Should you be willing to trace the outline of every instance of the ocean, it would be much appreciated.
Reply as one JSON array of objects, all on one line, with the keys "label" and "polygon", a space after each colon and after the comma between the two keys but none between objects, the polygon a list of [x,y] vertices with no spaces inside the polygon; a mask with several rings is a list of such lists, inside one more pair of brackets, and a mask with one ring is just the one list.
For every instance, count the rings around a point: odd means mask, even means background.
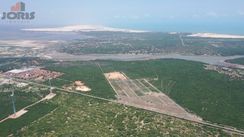
[{"label": "ocean", "polygon": [[220,21],[219,23],[170,23],[152,24],[113,24],[109,26],[113,27],[124,28],[135,29],[151,31],[160,32],[177,32],[196,33],[204,33],[202,32],[211,33],[229,34],[238,35],[244,35],[244,23],[238,22],[227,23],[223,23],[223,25]]}]

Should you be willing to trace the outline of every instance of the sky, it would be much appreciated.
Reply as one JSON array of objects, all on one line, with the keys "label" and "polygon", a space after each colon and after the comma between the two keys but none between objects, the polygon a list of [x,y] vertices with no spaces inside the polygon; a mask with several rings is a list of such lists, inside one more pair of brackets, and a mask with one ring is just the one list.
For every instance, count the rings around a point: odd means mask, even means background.
[{"label": "sky", "polygon": [[[125,27],[150,30],[175,31],[184,31],[187,29],[196,29],[199,31],[205,31],[212,30],[217,31],[226,30],[239,31],[244,33],[244,27],[242,27],[244,23],[244,0],[21,0],[26,3],[26,11],[36,11],[36,19],[26,25],[55,26],[73,25],[82,24],[88,24],[110,26],[127,28]],[[9,11],[11,6],[19,1],[13,0],[0,0],[0,13]],[[0,25],[6,25],[6,23],[0,23]]]}]

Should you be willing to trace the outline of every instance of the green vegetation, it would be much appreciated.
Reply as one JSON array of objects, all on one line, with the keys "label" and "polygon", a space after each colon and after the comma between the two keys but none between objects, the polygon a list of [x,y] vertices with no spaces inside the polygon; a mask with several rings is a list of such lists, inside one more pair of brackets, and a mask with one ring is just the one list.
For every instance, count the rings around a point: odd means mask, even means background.
[{"label": "green vegetation", "polygon": [[244,55],[244,39],[228,39],[204,38],[188,37],[189,34],[185,33],[178,34],[158,33],[130,33],[108,32],[89,32],[83,34],[87,36],[87,38],[78,39],[66,42],[56,47],[59,52],[63,52],[76,55],[85,54],[116,54],[120,53],[133,54],[163,53],[173,53],[202,55],[221,55],[225,56],[236,55]]},{"label": "green vegetation", "polygon": [[28,91],[28,87],[24,89],[25,88],[21,88],[13,87],[13,85],[1,85],[0,88],[0,119],[2,119],[8,116],[13,113],[11,97],[9,96],[12,94],[12,90],[14,90],[15,95],[14,97],[16,109],[16,112],[24,107],[29,105],[39,100],[48,93],[48,90],[44,90],[36,89],[32,88],[31,91]]},{"label": "green vegetation", "polygon": [[[0,119],[2,119],[8,116],[13,113],[12,104],[10,95],[12,94],[10,93],[0,93]],[[33,94],[29,93],[25,94],[27,93],[20,92],[16,92],[15,97],[16,107],[16,111],[17,111],[30,104],[38,100],[34,97]]]},{"label": "green vegetation", "polygon": [[48,65],[46,69],[47,69],[64,73],[64,75],[57,79],[53,80],[52,79],[52,84],[59,87],[63,87],[64,85],[68,85],[73,83],[74,81],[79,80],[83,81],[86,85],[92,89],[92,90],[87,93],[92,95],[101,97],[106,98],[114,99],[115,97],[115,93],[114,92],[106,80],[103,74],[98,66],[93,62],[69,62],[65,63]]},{"label": "green vegetation", "polygon": [[230,60],[227,60],[227,62],[238,64],[244,65],[244,56],[243,58],[239,58]]},{"label": "green vegetation", "polygon": [[[126,73],[129,77],[133,79],[140,78],[154,78],[158,77],[160,79],[156,81],[151,81],[154,85],[167,94],[179,104],[184,107],[200,116],[205,120],[218,123],[232,126],[244,129],[244,99],[244,80],[232,80],[227,76],[218,73],[214,71],[205,70],[203,64],[201,63],[179,60],[166,59],[168,60],[143,61],[129,62],[104,62],[106,61],[100,63],[106,72],[113,71],[121,71]],[[172,87],[164,88],[170,84],[168,83],[174,83]]]},{"label": "green vegetation", "polygon": [[115,136],[121,137],[122,136],[191,136],[228,136],[220,131],[214,129],[203,127],[199,125],[184,121],[172,118],[159,114],[138,109],[124,106],[113,103],[90,98],[73,94],[63,94],[63,95],[56,97],[52,102],[58,105],[58,108],[53,112],[47,115],[43,118],[34,122],[30,125],[20,131],[15,135],[20,137],[22,136],[26,137],[41,136],[98,136],[100,137]]},{"label": "green vegetation", "polygon": [[[154,85],[167,94],[179,104],[190,111],[200,116],[205,120],[213,122],[232,126],[244,129],[244,108],[243,110],[244,102],[244,91],[243,93],[244,85],[244,81],[238,80],[231,80],[228,76],[212,71],[205,70],[203,64],[201,63],[179,60],[166,59],[164,60],[124,62],[108,61],[98,61],[105,72],[116,71],[121,71],[126,73],[131,79],[142,78],[160,78],[156,81],[151,81]],[[114,98],[114,93],[104,78],[104,77],[95,62],[68,62],[49,66],[46,68],[65,73],[61,80],[55,80],[56,86],[62,86],[76,80],[83,80],[87,85],[93,89],[89,94],[106,98]]]},{"label": "green vegetation", "polygon": [[244,55],[244,40],[242,39],[225,39],[209,38],[205,38],[191,37],[183,36],[183,39],[185,43],[188,47],[185,48],[189,50],[188,51],[187,53],[190,53],[188,52],[198,55],[205,55],[203,54],[212,55],[220,55],[225,56],[240,55]]},{"label": "green vegetation", "polygon": [[[42,88],[31,85],[29,85],[25,87],[19,88],[13,85],[9,85],[3,84],[5,85],[0,85],[0,118],[1,120],[7,117],[13,113],[12,103],[10,95],[12,94],[12,90],[14,90],[14,98],[16,109],[16,111],[18,111],[29,105],[30,105],[38,101],[49,93],[49,90],[46,88]],[[37,104],[37,105],[30,108],[26,114],[17,119],[9,119],[0,124],[0,136],[3,137],[16,132],[18,130],[30,124],[30,123],[46,114],[55,108],[54,104],[51,104],[47,102],[42,102],[44,103]]]},{"label": "green vegetation", "polygon": [[171,50],[175,50],[176,48],[181,46],[180,40],[178,36],[172,35],[165,33],[127,33],[101,32],[91,32],[85,34],[93,38],[76,40],[65,43],[60,47],[59,51],[68,53],[73,54],[95,53],[102,54],[106,54],[127,53],[158,53],[163,52],[163,50],[169,51]]},{"label": "green vegetation", "polygon": [[[98,63],[101,65],[104,72],[119,71],[125,72],[131,79],[142,78],[158,78],[158,80],[151,80],[150,82],[167,94],[179,104],[184,107],[200,116],[205,120],[236,127],[244,130],[244,99],[244,81],[238,80],[231,80],[228,76],[212,71],[205,70],[202,63],[181,60],[167,59],[163,60],[137,61],[128,62],[110,61],[76,62],[67,62],[45,63],[46,69],[52,70],[64,73],[62,77],[51,81],[54,86],[62,87],[63,85],[70,84],[76,80],[80,80],[93,90],[87,93],[88,94],[105,98],[114,99],[116,95],[109,85],[97,64]],[[212,136],[217,135],[224,136],[224,133],[218,131],[180,120],[178,120],[159,114],[99,100],[63,92],[61,95],[57,96],[49,102],[42,103],[31,108],[29,112],[19,119],[13,120],[9,120],[0,124],[0,136],[5,136],[12,133],[17,136],[66,136],[70,135],[77,136],[126,136],[130,135],[137,136],[165,136],[169,134],[173,136]],[[0,105],[4,104],[4,108],[10,108],[8,111],[11,112],[11,109],[8,93],[0,93],[2,99],[0,99]],[[32,102],[32,96],[32,92],[19,92],[23,105],[28,104],[28,101]],[[36,120],[44,115],[46,116],[40,120]],[[56,108],[55,112],[48,113]],[[22,99],[28,96],[28,99]],[[3,128],[4,132],[1,131]]]},{"label": "green vegetation", "polygon": [[43,102],[34,106],[29,109],[28,108],[28,112],[19,118],[17,119],[11,119],[7,120],[2,123],[0,123],[0,136],[3,137],[7,136],[11,134],[15,134],[18,130],[23,129],[24,129],[25,126],[27,126],[31,125],[32,122],[42,117],[56,108],[57,107],[53,104],[49,102]]}]

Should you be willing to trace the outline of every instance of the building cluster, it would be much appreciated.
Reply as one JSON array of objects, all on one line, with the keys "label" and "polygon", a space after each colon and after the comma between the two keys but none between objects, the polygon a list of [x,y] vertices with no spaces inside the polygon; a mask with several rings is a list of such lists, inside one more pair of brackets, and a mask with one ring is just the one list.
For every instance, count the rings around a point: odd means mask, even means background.
[{"label": "building cluster", "polygon": [[15,70],[9,71],[4,73],[5,76],[18,78],[27,80],[44,81],[48,80],[49,79],[53,79],[58,77],[62,75],[62,73],[53,71],[51,71],[39,68],[30,68],[32,69],[19,70]]},{"label": "building cluster", "polygon": [[244,75],[235,69],[230,68],[226,67],[219,66],[213,65],[206,65],[205,68],[207,70],[213,70],[218,72],[219,73],[227,75],[230,77],[234,79],[243,79],[244,77]]}]

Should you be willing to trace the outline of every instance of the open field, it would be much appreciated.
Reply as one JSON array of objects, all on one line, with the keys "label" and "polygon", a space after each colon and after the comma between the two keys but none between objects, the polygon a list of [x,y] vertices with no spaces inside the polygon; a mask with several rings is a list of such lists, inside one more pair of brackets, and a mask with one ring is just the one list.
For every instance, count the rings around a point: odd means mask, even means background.
[{"label": "open field", "polygon": [[194,115],[187,112],[181,107],[172,100],[170,98],[160,91],[145,79],[139,80],[140,79],[133,80],[129,78],[124,74],[119,72],[113,72],[111,73],[105,73],[105,76],[113,88],[117,95],[116,96],[118,100],[118,102],[124,104],[153,111],[185,119],[193,121],[198,121],[200,123],[201,119]]}]

